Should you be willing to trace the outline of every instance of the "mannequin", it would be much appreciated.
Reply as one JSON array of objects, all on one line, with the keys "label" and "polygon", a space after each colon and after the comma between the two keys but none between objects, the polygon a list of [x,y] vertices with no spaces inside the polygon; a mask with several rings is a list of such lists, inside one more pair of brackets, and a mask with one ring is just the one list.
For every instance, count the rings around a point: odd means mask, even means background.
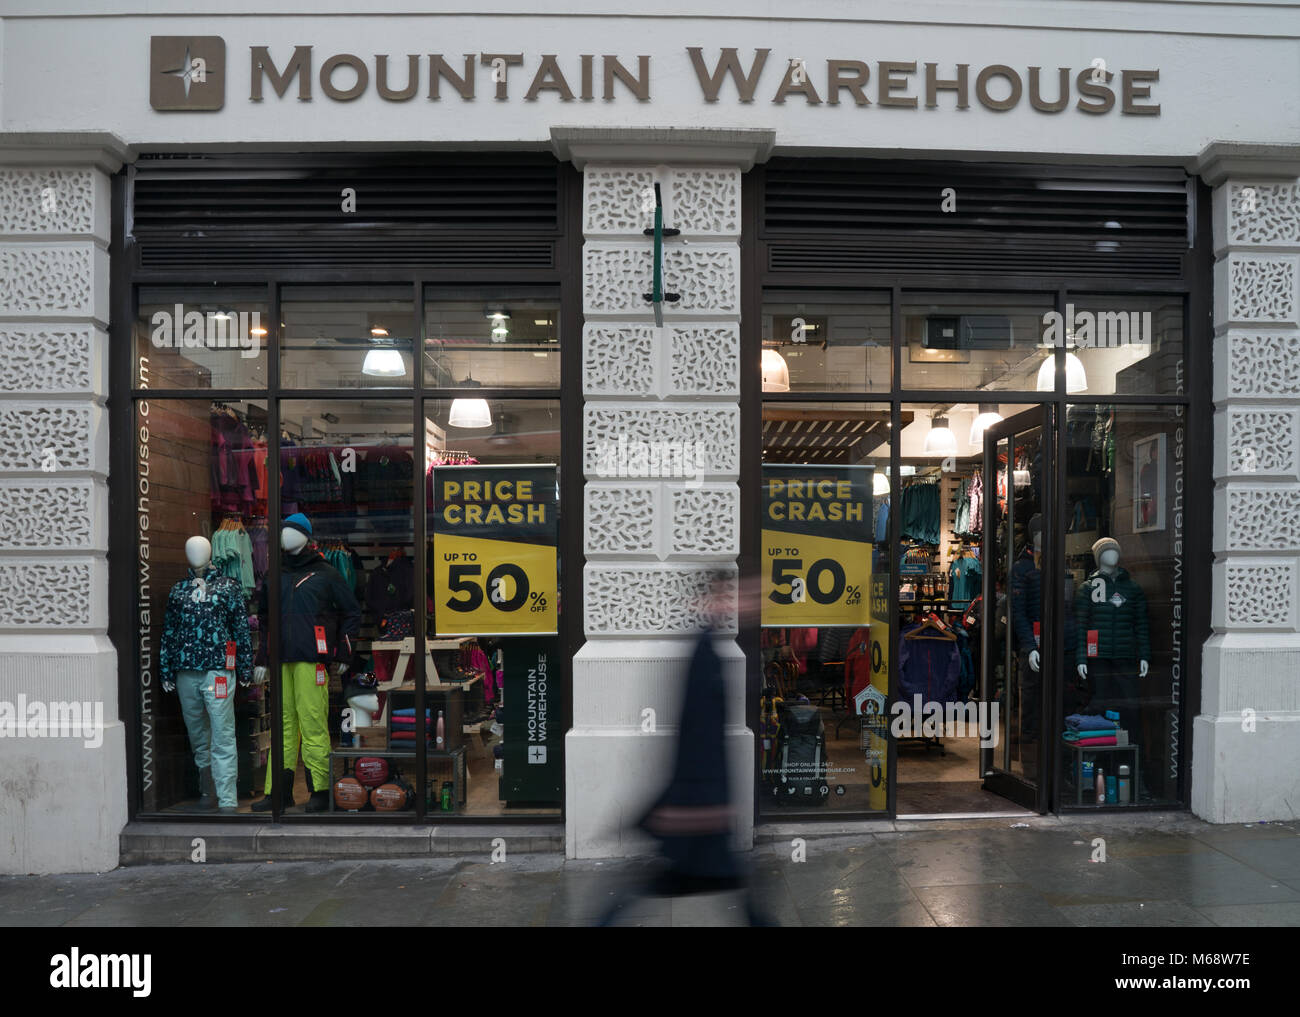
[{"label": "mannequin", "polygon": [[1094,689],[1093,713],[1112,708],[1120,713],[1120,725],[1134,736],[1139,717],[1133,705],[1138,697],[1137,679],[1148,677],[1151,654],[1146,600],[1142,589],[1119,564],[1122,553],[1118,541],[1107,536],[1094,543],[1092,550],[1098,567],[1079,587],[1075,598],[1077,674],[1091,681]]},{"label": "mannequin", "polygon": [[[295,804],[292,793],[300,740],[310,796],[305,808],[309,812],[326,811],[329,806],[330,775],[328,758],[331,746],[328,728],[329,683],[327,665],[337,661],[340,676],[346,672],[360,627],[361,610],[350,587],[311,542],[312,528],[307,516],[296,512],[285,519],[281,529],[280,645],[284,759],[282,808]],[[268,768],[265,787],[266,797],[252,806],[256,812],[271,810],[272,771]],[[261,595],[259,613],[264,619],[269,609],[265,584]]]},{"label": "mannequin", "polygon": [[223,814],[236,814],[238,770],[234,710],[236,684],[247,688],[252,676],[252,651],[244,591],[239,581],[225,576],[211,564],[212,548],[206,537],[194,536],[186,541],[185,554],[190,566],[187,577],[174,585],[168,596],[160,655],[160,675],[164,690],[178,693],[200,781],[201,794],[198,803],[186,811],[211,811],[217,808]]},{"label": "mannequin", "polygon": [[1020,746],[1025,778],[1032,781],[1037,778],[1038,749],[1041,699],[1041,656],[1042,574],[1037,562],[1042,550],[1042,516],[1036,513],[1028,522],[1027,542],[1010,569],[1010,600],[1013,629],[1019,659],[1020,709]]}]

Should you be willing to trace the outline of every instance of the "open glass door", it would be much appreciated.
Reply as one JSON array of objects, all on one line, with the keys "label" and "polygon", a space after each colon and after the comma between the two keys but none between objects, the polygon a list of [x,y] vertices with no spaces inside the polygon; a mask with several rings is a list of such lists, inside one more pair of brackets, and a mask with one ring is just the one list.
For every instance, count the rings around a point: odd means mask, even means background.
[{"label": "open glass door", "polygon": [[985,505],[983,543],[984,606],[980,696],[994,721],[995,745],[980,749],[984,788],[1041,813],[1047,810],[1047,785],[1044,775],[1050,767],[1050,754],[1043,750],[1051,695],[1045,676],[1051,676],[1055,650],[1051,637],[1055,598],[1042,594],[1058,588],[1049,550],[1055,525],[1052,507],[1052,476],[1051,406],[1021,412],[989,428],[984,434],[984,475]]}]

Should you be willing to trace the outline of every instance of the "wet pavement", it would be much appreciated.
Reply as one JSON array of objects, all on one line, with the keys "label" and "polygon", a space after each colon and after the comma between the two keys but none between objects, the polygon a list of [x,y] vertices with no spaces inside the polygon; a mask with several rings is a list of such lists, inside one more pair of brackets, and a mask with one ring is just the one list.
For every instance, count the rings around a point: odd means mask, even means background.
[{"label": "wet pavement", "polygon": [[[1300,926],[1300,822],[1212,826],[1183,813],[897,823],[874,833],[817,837],[811,825],[795,836],[761,844],[750,854],[758,902],[771,919],[784,926]],[[566,860],[558,854],[511,853],[507,839],[505,860],[493,862],[486,856],[387,860],[285,861],[131,866],[100,874],[0,877],[0,924],[11,926],[568,926],[593,924],[619,892],[650,872],[649,860]],[[668,926],[745,924],[745,913],[738,893],[637,899],[622,910],[614,924]]]}]

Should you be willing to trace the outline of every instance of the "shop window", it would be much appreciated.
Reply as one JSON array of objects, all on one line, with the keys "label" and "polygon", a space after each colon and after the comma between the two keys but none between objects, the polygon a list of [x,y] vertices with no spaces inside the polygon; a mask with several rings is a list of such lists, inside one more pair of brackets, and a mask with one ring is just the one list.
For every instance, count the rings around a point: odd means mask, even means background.
[{"label": "shop window", "polygon": [[264,401],[135,400],[134,526],[136,543],[131,580],[137,594],[135,619],[142,755],[142,805],[147,812],[196,806],[201,794],[212,809],[247,809],[250,795],[265,777],[272,733],[265,689],[254,683],[254,662],[265,650],[265,632],[257,626],[255,604],[263,589],[277,538],[267,529],[267,406]]},{"label": "shop window", "polygon": [[487,293],[473,300],[426,298],[424,354],[425,384],[431,388],[509,388],[558,389],[560,382],[560,328],[558,300],[527,295],[525,291],[512,290],[509,295],[494,296]]},{"label": "shop window", "polygon": [[343,287],[287,286],[282,291],[281,383],[287,389],[353,388],[412,388],[412,355],[415,326],[412,287]]},{"label": "shop window", "polygon": [[560,402],[546,399],[482,399],[426,400],[424,416],[425,481],[427,486],[427,634],[432,678],[426,698],[431,726],[442,720],[444,743],[430,745],[430,792],[438,794],[437,808],[477,815],[560,814],[563,784],[563,708],[559,643],[558,485],[560,462]]},{"label": "shop window", "polygon": [[902,384],[905,389],[938,389],[954,391],[998,390],[1003,391],[1054,391],[1054,377],[1050,366],[1043,374],[1042,365],[1051,358],[1052,349],[1044,343],[1044,315],[1052,311],[1055,303],[1050,295],[969,293],[925,293],[910,291],[904,294],[902,312]]},{"label": "shop window", "polygon": [[763,407],[762,550],[762,682],[758,731],[760,810],[764,816],[822,812],[873,813],[888,809],[889,747],[884,711],[889,691],[888,533],[890,414],[886,404],[768,402]]},{"label": "shop window", "polygon": [[158,287],[141,288],[134,330],[133,384],[138,388],[165,389],[247,389],[266,387],[267,341],[271,325],[266,287]]},{"label": "shop window", "polygon": [[1071,390],[1092,395],[1182,395],[1186,389],[1183,331],[1183,296],[1168,297],[1071,295],[1061,319],[1060,334],[1070,352],[1078,358],[1079,383]]},{"label": "shop window", "polygon": [[1072,405],[1067,410],[1065,561],[1073,596],[1066,600],[1064,714],[1057,737],[1064,760],[1063,805],[1119,804],[1169,804],[1177,801],[1186,765],[1188,736],[1183,708],[1187,675],[1186,505],[1187,431],[1182,407],[1116,406]]},{"label": "shop window", "polygon": [[890,294],[783,291],[766,291],[762,312],[764,391],[811,392],[815,391],[888,392],[891,384]]}]

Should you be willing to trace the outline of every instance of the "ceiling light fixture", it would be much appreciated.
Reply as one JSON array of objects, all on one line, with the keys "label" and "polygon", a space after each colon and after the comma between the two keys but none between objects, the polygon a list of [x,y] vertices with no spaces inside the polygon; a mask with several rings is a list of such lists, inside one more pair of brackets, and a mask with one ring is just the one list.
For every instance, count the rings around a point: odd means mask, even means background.
[{"label": "ceiling light fixture", "polygon": [[790,390],[789,369],[785,360],[775,348],[763,348],[761,362],[762,392],[786,392]]},{"label": "ceiling light fixture", "polygon": [[[1087,390],[1086,371],[1079,357],[1072,352],[1066,352],[1066,383],[1067,393],[1079,393]],[[1054,390],[1054,358],[1050,355],[1039,368],[1036,384],[1037,391],[1050,392]]]},{"label": "ceiling light fixture", "polygon": [[363,364],[362,373],[369,376],[382,377],[404,377],[406,373],[406,366],[401,354],[397,349],[389,348],[375,348],[367,351]]},{"label": "ceiling light fixture", "polygon": [[[470,429],[491,427],[493,422],[489,406],[486,400],[481,398],[458,398],[453,400],[449,410],[448,420],[449,426]],[[478,388],[482,385],[468,375],[459,387]]]},{"label": "ceiling light fixture", "polygon": [[933,417],[931,421],[931,427],[925,438],[924,445],[924,453],[929,456],[955,456],[958,450],[955,436],[948,426],[949,422],[947,417]]},{"label": "ceiling light fixture", "polygon": [[510,320],[510,316],[504,309],[486,312],[486,317],[490,319],[492,324],[491,335],[493,342],[504,342],[509,335],[509,328],[506,323]]},{"label": "ceiling light fixture", "polygon": [[982,448],[985,430],[1004,419],[997,411],[997,404],[991,403],[978,403],[978,414],[972,424],[969,436],[969,446],[977,449]]}]

